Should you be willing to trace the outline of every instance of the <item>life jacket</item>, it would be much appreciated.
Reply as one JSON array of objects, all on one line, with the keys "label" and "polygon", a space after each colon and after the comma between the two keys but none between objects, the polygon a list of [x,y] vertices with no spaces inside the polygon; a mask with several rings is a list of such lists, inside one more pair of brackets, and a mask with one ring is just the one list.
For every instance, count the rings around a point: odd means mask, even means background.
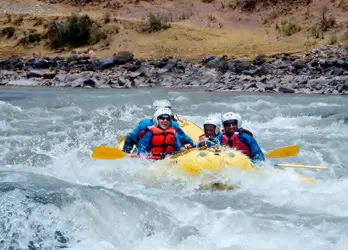
[{"label": "life jacket", "polygon": [[141,140],[148,130],[148,128],[145,129],[141,131],[140,132],[138,136],[138,140]]},{"label": "life jacket", "polygon": [[151,154],[154,156],[159,156],[163,157],[167,154],[171,154],[171,153],[175,152],[175,136],[176,132],[175,128],[171,127],[165,130],[155,126],[152,126],[148,128],[149,130],[152,134],[152,139],[150,147]]},{"label": "life jacket", "polygon": [[251,157],[251,154],[249,146],[244,143],[240,138],[240,137],[244,132],[250,135],[250,136],[254,136],[253,135],[249,130],[244,129],[240,129],[239,132],[235,132],[231,137],[228,137],[227,134],[223,133],[222,140],[222,145],[223,145],[235,148],[240,151],[244,154],[250,157]]},{"label": "life jacket", "polygon": [[[138,140],[141,140],[142,138],[146,133],[147,132],[150,130],[147,128],[139,132],[138,136]],[[171,116],[173,122],[174,120],[176,122],[177,121],[174,116]]]}]

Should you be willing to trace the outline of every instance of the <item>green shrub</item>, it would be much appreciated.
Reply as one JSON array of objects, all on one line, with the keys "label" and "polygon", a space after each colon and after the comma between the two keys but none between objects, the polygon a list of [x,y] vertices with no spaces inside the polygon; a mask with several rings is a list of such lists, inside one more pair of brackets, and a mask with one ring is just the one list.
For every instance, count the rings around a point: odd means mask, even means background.
[{"label": "green shrub", "polygon": [[148,20],[148,24],[146,28],[145,26],[145,30],[148,32],[156,32],[170,28],[172,26],[168,23],[167,23],[163,17],[157,14],[150,13],[149,16]]},{"label": "green shrub", "polygon": [[54,21],[49,24],[47,35],[48,36],[49,44],[52,48],[69,47],[74,48],[87,45],[94,44],[107,37],[107,35],[102,31],[101,27],[97,24],[87,15],[80,16],[73,14],[64,22],[60,22]]},{"label": "green shrub", "polygon": [[37,33],[38,32],[34,29],[29,29],[31,30],[24,31],[23,34],[24,35],[19,41],[20,44],[27,45],[31,44],[38,43],[41,41],[41,34]]},{"label": "green shrub", "polygon": [[276,25],[276,30],[283,36],[290,36],[300,31],[301,29],[301,27],[297,25],[287,21],[282,21],[281,23]]},{"label": "green shrub", "polygon": [[328,31],[330,29],[335,26],[336,22],[335,17],[331,15],[328,16],[328,10],[325,6],[321,11],[321,15],[319,20],[311,29],[312,36],[315,38],[324,38],[324,32]]}]

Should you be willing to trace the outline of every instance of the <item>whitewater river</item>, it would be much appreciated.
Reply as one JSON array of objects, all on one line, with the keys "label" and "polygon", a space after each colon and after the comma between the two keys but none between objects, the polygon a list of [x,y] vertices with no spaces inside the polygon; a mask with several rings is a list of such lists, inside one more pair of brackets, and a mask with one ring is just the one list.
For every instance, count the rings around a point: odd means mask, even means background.
[{"label": "whitewater river", "polygon": [[[299,95],[268,95],[182,91],[166,89],[110,90],[35,88],[1,88],[0,96],[0,249],[57,249],[61,248],[78,249],[222,249],[226,250],[273,249],[314,249],[348,249],[348,98],[337,96]],[[162,170],[151,166],[148,161],[125,159],[114,161],[93,160],[90,156],[94,148],[99,145],[117,146],[119,139],[141,120],[152,116],[151,103],[157,98],[167,98],[172,101],[173,109],[182,118],[187,118],[200,125],[208,114],[231,111],[239,112],[244,119],[243,126],[253,131],[257,140],[264,152],[286,145],[296,144],[300,146],[299,156],[265,163],[265,168],[270,168],[272,163],[291,163],[326,166],[329,170],[301,170],[300,172],[317,180],[317,184],[313,185],[299,181],[290,169],[261,180],[244,177],[241,188],[235,191],[213,191],[200,189],[200,179],[189,180],[173,174],[160,179]],[[223,178],[227,181],[234,178],[225,173]]]}]

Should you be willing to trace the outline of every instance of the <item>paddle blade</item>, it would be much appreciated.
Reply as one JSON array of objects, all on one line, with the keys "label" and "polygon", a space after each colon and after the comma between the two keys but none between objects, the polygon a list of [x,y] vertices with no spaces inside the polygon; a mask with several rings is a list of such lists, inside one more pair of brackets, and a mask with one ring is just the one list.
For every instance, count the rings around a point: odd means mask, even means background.
[{"label": "paddle blade", "polygon": [[103,159],[107,160],[118,159],[128,156],[129,155],[125,153],[121,150],[116,148],[107,147],[103,146],[98,146],[94,151],[92,154],[92,158],[97,159]]},{"label": "paddle blade", "polygon": [[265,154],[265,158],[284,158],[288,157],[295,156],[299,153],[299,147],[296,145],[290,145],[292,146],[281,147],[283,148],[278,148]]},{"label": "paddle blade", "polygon": [[295,168],[310,169],[323,170],[327,170],[328,168],[321,166],[315,166],[303,165],[287,164],[275,164],[274,167],[287,168]]}]

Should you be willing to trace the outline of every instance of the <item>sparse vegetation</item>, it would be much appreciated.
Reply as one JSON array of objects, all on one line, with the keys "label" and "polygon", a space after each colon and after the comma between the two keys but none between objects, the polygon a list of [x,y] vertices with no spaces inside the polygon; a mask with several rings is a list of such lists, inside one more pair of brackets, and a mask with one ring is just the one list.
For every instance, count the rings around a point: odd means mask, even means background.
[{"label": "sparse vegetation", "polygon": [[96,23],[87,15],[80,16],[78,15],[72,15],[64,22],[52,21],[49,26],[47,34],[48,36],[49,44],[52,48],[69,47],[73,48],[88,45],[94,44],[106,38],[107,36],[103,31],[100,26]]},{"label": "sparse vegetation", "polygon": [[346,1],[344,0],[336,0],[336,4],[340,7],[344,5]]},{"label": "sparse vegetation", "polygon": [[302,30],[300,26],[287,21],[283,21],[279,24],[276,24],[276,30],[283,36],[290,36]]},{"label": "sparse vegetation", "polygon": [[36,27],[42,25],[44,23],[44,19],[40,17],[34,19],[34,23],[33,26]]},{"label": "sparse vegetation", "polygon": [[[343,41],[348,43],[348,19],[343,7],[348,5],[348,0],[330,0],[325,2],[330,9],[324,8],[320,14],[323,1],[305,0],[208,0],[190,1],[168,0],[161,1],[147,0],[48,0],[52,2],[58,2],[62,4],[65,12],[79,13],[79,20],[74,23],[65,13],[55,12],[57,5],[51,5],[52,14],[41,13],[29,14],[2,14],[0,18],[0,52],[6,56],[6,52],[31,53],[39,51],[44,54],[51,48],[70,48],[84,46],[88,46],[88,51],[93,51],[93,55],[106,55],[116,50],[127,50],[132,51],[143,58],[162,55],[166,56],[175,55],[185,58],[198,58],[202,55],[209,54],[217,55],[232,54],[249,56],[258,53],[273,53],[287,51],[299,51],[329,43],[334,43]],[[94,21],[89,18],[81,18],[84,13],[93,13]],[[30,49],[33,45],[38,43],[49,46]],[[100,54],[101,49],[109,46],[108,51]],[[20,41],[17,51],[12,48]],[[13,2],[20,5],[27,0]],[[122,9],[115,11],[113,7],[118,8],[123,5]],[[153,32],[153,34],[139,34],[143,32]],[[340,22],[335,26],[335,18]],[[325,36],[325,40],[316,40]],[[54,54],[64,50],[55,50]],[[157,35],[161,30],[163,34]],[[148,15],[151,10],[153,14]]]},{"label": "sparse vegetation", "polygon": [[336,23],[335,17],[331,15],[328,15],[328,9],[329,8],[325,7],[321,10],[321,14],[320,19],[311,29],[311,33],[314,38],[319,38],[323,39],[324,37],[324,32],[325,32],[334,27]]},{"label": "sparse vegetation", "polygon": [[13,27],[6,27],[2,29],[0,34],[2,35],[0,36],[6,36],[7,39],[12,38],[15,33],[16,29]]},{"label": "sparse vegetation", "polygon": [[110,23],[111,19],[111,15],[110,12],[106,12],[104,15],[104,19],[103,17],[104,21],[105,24]]},{"label": "sparse vegetation", "polygon": [[36,44],[40,42],[42,38],[40,33],[38,33],[36,29],[29,29],[31,30],[27,30],[23,31],[23,37],[19,40],[19,44],[26,46],[30,44]]},{"label": "sparse vegetation", "polygon": [[207,15],[209,21],[213,22],[216,21],[216,17],[214,15],[210,14]]},{"label": "sparse vegetation", "polygon": [[156,32],[170,28],[171,26],[161,15],[157,14],[150,13],[148,18],[148,22],[146,26],[147,27],[144,27],[143,31],[148,32]]},{"label": "sparse vegetation", "polygon": [[17,26],[19,26],[23,24],[23,19],[24,21],[23,16],[18,16],[17,18],[13,20],[13,24]]},{"label": "sparse vegetation", "polygon": [[306,49],[307,50],[311,49],[312,48],[317,45],[317,41],[313,40],[307,40],[306,42],[305,40],[304,46]]},{"label": "sparse vegetation", "polygon": [[343,34],[341,39],[344,41],[347,41],[348,39],[348,30],[346,30]]},{"label": "sparse vegetation", "polygon": [[160,14],[155,14],[165,22],[175,22],[189,19],[192,15],[193,17],[193,12],[191,10],[187,10],[180,13],[166,12],[164,12]]},{"label": "sparse vegetation", "polygon": [[12,18],[10,14],[7,13],[6,15],[6,19],[3,23],[3,24],[7,24],[12,22]]},{"label": "sparse vegetation", "polygon": [[334,34],[330,36],[328,43],[329,45],[333,45],[338,43],[338,39],[336,35]]}]

